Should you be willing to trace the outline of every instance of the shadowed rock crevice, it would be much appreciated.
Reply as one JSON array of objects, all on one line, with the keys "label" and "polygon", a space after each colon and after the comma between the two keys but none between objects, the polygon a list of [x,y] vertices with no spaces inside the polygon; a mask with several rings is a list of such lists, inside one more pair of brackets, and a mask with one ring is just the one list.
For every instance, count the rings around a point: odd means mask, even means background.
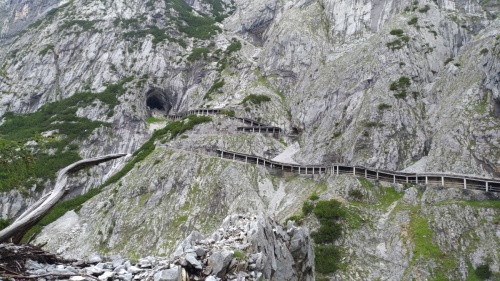
[{"label": "shadowed rock crevice", "polygon": [[494,114],[496,117],[500,117],[500,97],[499,99],[495,99],[493,100]]},{"label": "shadowed rock crevice", "polygon": [[152,89],[147,92],[146,97],[146,106],[150,115],[154,112],[157,112],[165,114],[169,113],[173,106],[175,102],[175,98],[170,94],[160,89]]}]

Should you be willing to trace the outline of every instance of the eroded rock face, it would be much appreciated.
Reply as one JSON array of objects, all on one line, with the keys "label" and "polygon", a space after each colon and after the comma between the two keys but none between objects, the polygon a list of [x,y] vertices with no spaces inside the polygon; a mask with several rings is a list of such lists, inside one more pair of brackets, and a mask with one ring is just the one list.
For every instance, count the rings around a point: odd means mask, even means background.
[{"label": "eroded rock face", "polygon": [[44,16],[50,9],[57,7],[60,2],[66,2],[59,0],[50,0],[46,1],[36,0],[6,1],[0,1],[0,18],[2,19],[0,22],[0,38],[7,38],[15,36],[22,30],[39,18]]}]

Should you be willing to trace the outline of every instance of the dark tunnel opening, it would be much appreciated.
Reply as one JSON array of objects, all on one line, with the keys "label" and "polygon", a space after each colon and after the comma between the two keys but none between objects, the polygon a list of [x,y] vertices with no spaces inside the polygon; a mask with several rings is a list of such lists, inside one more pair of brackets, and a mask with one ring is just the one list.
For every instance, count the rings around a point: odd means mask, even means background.
[{"label": "dark tunnel opening", "polygon": [[146,98],[145,103],[149,115],[156,116],[160,116],[168,114],[172,107],[175,102],[174,97],[168,93],[160,89],[150,89],[146,94],[145,97]]},{"label": "dark tunnel opening", "polygon": [[150,110],[154,109],[162,111],[165,111],[165,108],[163,103],[155,96],[150,96],[149,98],[148,96],[146,103]]}]

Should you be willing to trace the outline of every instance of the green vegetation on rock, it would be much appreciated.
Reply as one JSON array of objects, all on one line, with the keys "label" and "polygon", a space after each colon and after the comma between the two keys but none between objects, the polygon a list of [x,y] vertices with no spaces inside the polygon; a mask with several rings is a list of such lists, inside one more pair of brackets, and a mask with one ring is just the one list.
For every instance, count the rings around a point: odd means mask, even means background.
[{"label": "green vegetation on rock", "polygon": [[265,95],[259,95],[251,94],[249,95],[243,99],[242,104],[246,104],[251,103],[255,105],[260,105],[261,103],[271,101],[271,98]]},{"label": "green vegetation on rock", "polygon": [[208,39],[222,30],[219,27],[215,25],[216,21],[208,16],[204,15],[195,15],[191,7],[186,3],[182,0],[165,0],[167,7],[172,8],[177,12],[177,16],[175,20],[178,30],[184,33],[190,37],[201,39]]},{"label": "green vegetation on rock", "polygon": [[340,221],[341,219],[346,217],[346,212],[341,203],[335,200],[331,200],[327,201],[318,201],[313,211],[314,214],[320,222],[320,226],[318,230],[312,234],[314,241],[317,245],[315,247],[315,261],[316,271],[322,274],[328,274],[336,271],[340,266],[341,251],[334,244],[337,239],[342,235],[342,225]]},{"label": "green vegetation on rock", "polygon": [[232,43],[227,47],[227,48],[225,52],[229,55],[230,54],[234,52],[235,52],[239,51],[242,47],[242,45],[240,41],[236,41]]},{"label": "green vegetation on rock", "polygon": [[208,90],[203,99],[207,100],[211,100],[212,99],[211,95],[219,91],[225,84],[225,83],[224,79],[218,79],[214,81],[214,83],[209,90]]},{"label": "green vegetation on rock", "polygon": [[118,172],[109,178],[99,187],[91,190],[85,194],[78,196],[73,199],[57,203],[53,209],[38,223],[27,232],[23,238],[26,242],[31,237],[40,233],[41,229],[45,226],[56,220],[68,211],[73,210],[77,211],[81,208],[82,204],[101,192],[106,186],[117,182],[131,170],[139,162],[143,160],[155,150],[155,141],[161,138],[165,138],[172,139],[199,124],[209,122],[213,119],[206,116],[199,116],[191,115],[179,121],[169,123],[167,126],[154,132],[152,137],[137,150],[132,154],[133,158]]},{"label": "green vegetation on rock", "polygon": [[27,178],[29,178],[33,175],[31,167],[34,159],[31,153],[26,149],[14,142],[0,138],[0,192],[15,189],[22,191]]},{"label": "green vegetation on rock", "polygon": [[0,218],[0,230],[4,229],[5,228],[10,225],[12,221],[9,219],[4,219]]},{"label": "green vegetation on rock", "polygon": [[191,53],[187,58],[188,61],[192,62],[204,59],[206,60],[208,55],[211,52],[206,48],[194,48]]},{"label": "green vegetation on rock", "polygon": [[78,93],[66,99],[44,105],[37,112],[19,115],[9,112],[2,117],[5,121],[0,127],[0,138],[22,144],[32,141],[37,149],[33,153],[32,164],[28,172],[20,170],[19,176],[15,176],[11,173],[0,179],[0,185],[4,190],[21,186],[27,187],[37,183],[40,188],[48,180],[54,179],[58,170],[72,163],[81,159],[78,153],[77,141],[86,139],[94,129],[107,124],[102,122],[94,121],[76,115],[77,109],[92,105],[94,101],[99,100],[112,108],[118,104],[118,97],[125,92],[124,84],[132,79],[128,78],[118,83],[109,85],[104,91],[99,93],[85,92]]},{"label": "green vegetation on rock", "polygon": [[405,76],[401,76],[398,80],[391,83],[389,89],[389,90],[398,92],[397,93],[393,95],[397,98],[401,98],[402,99],[406,98],[407,94],[407,90],[411,84],[411,79]]}]

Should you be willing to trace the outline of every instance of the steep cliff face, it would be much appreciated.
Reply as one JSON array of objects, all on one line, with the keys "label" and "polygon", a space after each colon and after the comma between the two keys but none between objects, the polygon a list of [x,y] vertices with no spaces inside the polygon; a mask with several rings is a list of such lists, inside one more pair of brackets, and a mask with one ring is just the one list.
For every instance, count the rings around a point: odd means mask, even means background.
[{"label": "steep cliff face", "polygon": [[[349,197],[348,189],[361,187],[355,179],[321,177],[315,180],[275,175],[263,168],[212,158],[213,149],[222,148],[272,158],[282,153],[295,162],[307,164],[342,162],[396,170],[421,171],[440,171],[493,176],[499,176],[500,160],[499,22],[496,18],[499,8],[495,1],[463,0],[410,1],[374,0],[228,1],[206,0],[140,1],[136,0],[100,1],[76,0],[72,1],[2,1],[0,5],[2,43],[0,47],[0,133],[26,146],[37,155],[69,155],[68,159],[118,152],[132,153],[164,124],[148,117],[202,107],[227,107],[235,109],[238,116],[250,117],[285,129],[286,133],[277,138],[235,132],[236,121],[220,117],[168,142],[157,142],[158,148],[118,182],[109,186],[85,205],[62,232],[63,238],[53,241],[55,230],[48,230],[43,238],[49,249],[73,256],[101,253],[134,256],[171,253],[176,243],[193,229],[208,234],[229,214],[240,212],[264,212],[281,220],[298,212],[306,198],[315,191],[324,194],[324,198]],[[486,245],[482,237],[477,249],[465,246],[467,255],[451,249],[444,241],[449,238],[437,230],[448,226],[438,218],[440,213],[451,213],[457,210],[463,215],[453,219],[462,230],[469,227],[462,217],[468,217],[480,231],[493,235],[492,224],[482,224],[479,214],[496,217],[497,208],[481,209],[468,205],[469,195],[459,195],[459,203],[431,203],[424,198],[456,195],[430,190],[418,191],[407,189],[405,194],[418,194],[415,205],[399,201],[366,218],[369,222],[389,221],[375,232],[365,228],[347,233],[344,245],[377,251],[382,238],[392,237],[395,254],[388,259],[399,266],[379,267],[372,260],[385,260],[386,254],[352,256],[353,262],[371,263],[369,270],[345,269],[334,278],[375,278],[395,275],[403,278],[445,275],[463,279],[473,269],[490,258],[492,268],[498,272],[498,259],[484,249],[484,254],[475,254]],[[397,223],[421,223],[421,218],[429,218],[434,241],[442,251],[459,259],[446,264],[432,256],[433,263],[417,258],[418,241],[395,237],[404,232]],[[11,217],[51,185],[51,179],[39,176],[27,185],[29,196],[23,197],[16,191],[2,192],[2,217]],[[98,186],[126,163],[118,162],[81,172],[71,181],[72,196]],[[18,118],[24,117],[43,124],[19,134],[12,124],[30,124]],[[365,243],[359,237],[363,231],[376,236]],[[382,191],[368,191],[364,194],[375,201]],[[460,265],[460,274],[447,269],[448,264]],[[464,245],[472,245],[472,238],[465,236]],[[77,132],[65,130],[69,128],[83,128]],[[437,271],[423,272],[426,267]]]},{"label": "steep cliff face", "polygon": [[0,37],[4,39],[14,37],[25,28],[39,18],[44,16],[48,11],[58,6],[59,3],[64,1],[57,0],[41,1],[32,0],[16,1],[9,1],[5,0],[0,2],[0,17],[2,20],[0,23]]}]

